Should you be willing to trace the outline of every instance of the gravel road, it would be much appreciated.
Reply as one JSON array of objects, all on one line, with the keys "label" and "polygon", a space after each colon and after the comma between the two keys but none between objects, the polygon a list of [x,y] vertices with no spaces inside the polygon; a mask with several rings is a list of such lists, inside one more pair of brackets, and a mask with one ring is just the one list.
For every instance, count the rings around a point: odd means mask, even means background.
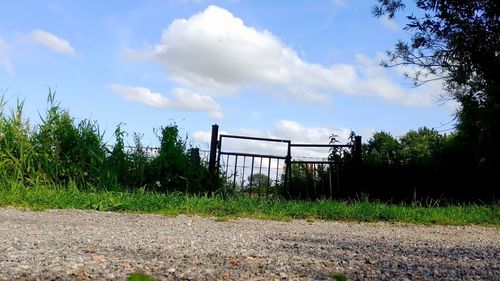
[{"label": "gravel road", "polygon": [[251,219],[239,219],[220,222],[213,219],[200,217],[147,215],[75,210],[51,210],[40,212],[27,211],[13,208],[0,208],[0,280],[123,280],[133,272],[140,272],[152,275],[158,280],[330,280],[330,272],[346,275],[349,280],[500,280],[500,229],[492,227],[421,226],[383,223],[309,222],[300,220],[289,222],[264,221]]}]

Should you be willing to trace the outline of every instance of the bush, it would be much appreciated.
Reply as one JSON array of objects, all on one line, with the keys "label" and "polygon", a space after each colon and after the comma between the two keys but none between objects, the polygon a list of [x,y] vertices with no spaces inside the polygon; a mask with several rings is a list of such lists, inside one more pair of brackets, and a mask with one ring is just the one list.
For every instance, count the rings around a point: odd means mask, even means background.
[{"label": "bush", "polygon": [[104,141],[98,125],[95,121],[85,120],[78,122],[56,102],[54,93],[49,91],[48,100],[48,108],[38,125],[32,128],[26,118],[23,117],[23,102],[19,102],[9,117],[4,112],[6,103],[0,96],[0,183],[18,182],[25,186],[37,184],[52,184],[65,186],[74,185],[80,188],[126,189],[148,188],[163,192],[177,191],[201,193],[205,191],[204,183],[208,174],[206,168],[201,162],[198,149],[187,147],[187,139],[179,138],[179,128],[174,124],[157,129],[160,146],[157,154],[146,151],[141,144],[142,135],[133,133],[134,147],[126,148],[124,138],[127,134],[122,128],[122,124],[118,125],[114,132],[115,142],[111,149]]}]

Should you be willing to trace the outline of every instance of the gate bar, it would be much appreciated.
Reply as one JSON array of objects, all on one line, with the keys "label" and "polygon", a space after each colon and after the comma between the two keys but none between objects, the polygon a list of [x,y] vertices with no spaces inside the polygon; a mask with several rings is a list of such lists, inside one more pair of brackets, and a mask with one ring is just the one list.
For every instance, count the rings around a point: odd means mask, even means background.
[{"label": "gate bar", "polygon": [[238,155],[236,155],[235,160],[234,176],[233,183],[233,189],[237,188],[236,187],[236,179],[237,169]]},{"label": "gate bar", "polygon": [[225,155],[239,156],[254,157],[272,158],[286,159],[286,157],[282,156],[268,155],[260,154],[248,153],[230,152],[225,152],[221,151],[220,154]]},{"label": "gate bar", "polygon": [[293,147],[325,147],[342,148],[353,148],[354,146],[355,145],[344,144],[346,145],[334,144],[303,144],[305,143],[300,144],[294,143],[289,144]]},{"label": "gate bar", "polygon": [[273,142],[290,143],[291,141],[292,140],[274,139],[270,138],[254,137],[245,136],[233,135],[222,134],[219,136],[223,137],[230,138],[242,139],[251,140],[268,141]]}]

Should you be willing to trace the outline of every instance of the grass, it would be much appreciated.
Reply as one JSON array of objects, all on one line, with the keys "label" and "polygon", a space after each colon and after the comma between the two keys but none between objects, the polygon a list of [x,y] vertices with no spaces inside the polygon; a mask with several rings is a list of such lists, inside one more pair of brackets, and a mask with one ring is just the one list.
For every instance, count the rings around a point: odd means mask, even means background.
[{"label": "grass", "polygon": [[500,204],[484,205],[457,205],[426,207],[417,204],[409,205],[393,205],[370,201],[365,199],[350,202],[322,200],[314,201],[305,201],[269,200],[239,195],[224,199],[216,196],[186,195],[179,193],[164,194],[141,190],[130,192],[106,191],[83,191],[73,187],[42,186],[26,187],[20,185],[13,184],[0,188],[0,206],[11,206],[36,210],[53,209],[90,209],[104,211],[119,211],[139,213],[152,213],[173,216],[180,214],[209,216],[216,217],[218,221],[239,217],[280,220],[303,219],[310,221],[317,220],[329,220],[371,222],[381,221],[420,224],[471,225],[500,226]]},{"label": "grass", "polygon": [[151,276],[146,274],[138,273],[134,273],[129,276],[128,276],[126,280],[129,281],[155,281],[155,279]]},{"label": "grass", "polygon": [[333,272],[331,272],[330,275],[331,279],[335,281],[346,281],[347,279],[348,278],[344,275]]}]

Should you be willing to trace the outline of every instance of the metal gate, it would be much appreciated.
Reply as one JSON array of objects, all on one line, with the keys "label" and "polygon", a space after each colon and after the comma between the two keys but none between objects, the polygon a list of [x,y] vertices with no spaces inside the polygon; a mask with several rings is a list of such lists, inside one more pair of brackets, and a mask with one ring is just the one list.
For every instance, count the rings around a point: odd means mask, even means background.
[{"label": "metal gate", "polygon": [[[219,176],[224,180],[223,184],[231,186],[233,189],[253,194],[269,196],[279,191],[282,194],[294,195],[291,189],[294,178],[292,167],[307,167],[313,175],[319,171],[329,171],[329,187],[327,192],[330,197],[340,189],[341,179],[341,170],[343,162],[338,159],[301,159],[292,157],[292,149],[297,148],[326,148],[339,150],[347,150],[352,156],[352,160],[358,164],[361,159],[361,137],[357,136],[352,144],[341,145],[337,144],[293,144],[291,140],[223,134],[218,135],[218,126],[213,124],[209,160],[209,169],[214,175]],[[244,151],[231,151],[225,150],[223,145],[230,140],[258,142],[268,144],[281,145],[281,152],[275,154],[259,153]],[[317,195],[315,184],[313,190],[303,194],[299,191],[298,196],[311,198]]]}]

